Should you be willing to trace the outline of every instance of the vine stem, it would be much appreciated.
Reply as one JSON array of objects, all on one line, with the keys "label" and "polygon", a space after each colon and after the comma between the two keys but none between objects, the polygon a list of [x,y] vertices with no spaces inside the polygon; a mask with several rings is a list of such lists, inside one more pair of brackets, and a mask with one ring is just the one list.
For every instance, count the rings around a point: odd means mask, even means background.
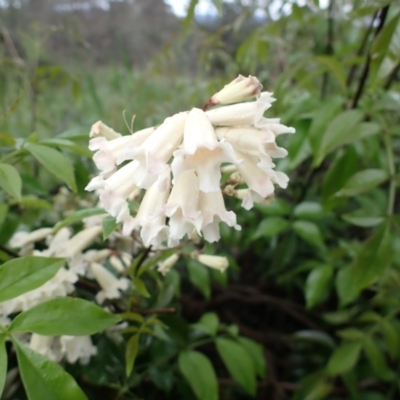
[{"label": "vine stem", "polygon": [[385,145],[386,150],[390,176],[389,196],[387,212],[389,216],[393,215],[394,211],[395,199],[396,192],[395,167],[393,151],[392,143],[391,138],[389,134],[386,129],[383,133],[383,137]]}]

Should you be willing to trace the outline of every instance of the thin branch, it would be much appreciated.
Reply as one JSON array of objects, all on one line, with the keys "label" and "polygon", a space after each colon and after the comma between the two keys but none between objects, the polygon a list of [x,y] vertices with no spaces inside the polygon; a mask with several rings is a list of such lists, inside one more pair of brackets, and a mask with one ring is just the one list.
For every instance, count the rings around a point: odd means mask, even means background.
[{"label": "thin branch", "polygon": [[[358,87],[355,96],[351,105],[349,109],[355,109],[357,106],[360,99],[362,95],[368,78],[370,67],[371,60],[372,58],[370,53],[368,52],[364,66],[363,71],[360,78]],[[383,27],[388,13],[389,5],[381,9],[380,14],[380,19],[379,24],[375,32],[374,38],[376,37],[382,29]]]},{"label": "thin branch", "polygon": [[[333,45],[334,41],[334,6],[335,0],[330,0],[328,11],[328,28],[326,40],[326,49],[325,53],[329,56],[334,54],[334,49]],[[329,83],[329,72],[325,71],[323,75],[323,80],[322,84],[321,97],[323,100],[326,96],[328,91]]]},{"label": "thin branch", "polygon": [[[365,50],[368,40],[368,38],[372,30],[375,23],[375,21],[378,15],[378,11],[376,11],[373,15],[371,22],[364,36],[363,40],[359,49],[357,52],[357,56],[362,56]],[[350,70],[349,73],[346,83],[347,87],[349,87],[353,81],[354,78],[356,74],[358,68],[358,64],[353,64],[353,65]]]},{"label": "thin branch", "polygon": [[393,82],[395,81],[400,70],[400,60],[390,74],[384,86],[384,87],[385,90],[389,90],[390,87]]},{"label": "thin branch", "polygon": [[12,250],[8,249],[8,248],[1,244],[0,245],[0,250],[7,254],[8,255],[14,258],[16,258],[20,257],[20,255]]}]

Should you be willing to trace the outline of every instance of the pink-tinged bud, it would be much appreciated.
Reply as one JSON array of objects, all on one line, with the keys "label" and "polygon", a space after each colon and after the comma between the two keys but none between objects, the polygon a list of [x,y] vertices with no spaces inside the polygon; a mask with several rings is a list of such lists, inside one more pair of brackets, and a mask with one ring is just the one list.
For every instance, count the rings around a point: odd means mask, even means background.
[{"label": "pink-tinged bud", "polygon": [[204,110],[212,106],[222,104],[229,104],[241,102],[248,100],[254,97],[259,98],[263,87],[259,81],[256,77],[250,76],[246,78],[240,74],[237,78],[227,85],[220,91],[213,95],[205,106],[204,105]]},{"label": "pink-tinged bud", "polygon": [[107,139],[108,140],[112,140],[121,137],[121,134],[118,133],[111,128],[106,125],[101,121],[97,121],[96,123],[92,125],[89,136],[92,138],[99,137],[103,137]]}]

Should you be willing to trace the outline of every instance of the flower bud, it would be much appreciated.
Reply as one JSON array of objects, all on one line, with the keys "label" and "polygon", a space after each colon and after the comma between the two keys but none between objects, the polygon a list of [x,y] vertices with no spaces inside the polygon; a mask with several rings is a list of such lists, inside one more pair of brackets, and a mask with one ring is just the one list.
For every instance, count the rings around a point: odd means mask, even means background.
[{"label": "flower bud", "polygon": [[250,99],[254,97],[260,97],[261,91],[263,87],[256,77],[250,76],[246,78],[240,74],[237,78],[223,88],[223,89],[212,96],[208,103],[208,107],[220,104],[228,104],[242,102]]},{"label": "flower bud", "polygon": [[228,260],[226,257],[211,255],[207,255],[195,253],[192,253],[191,257],[195,259],[199,262],[211,268],[217,269],[221,272],[223,272],[228,268],[229,264]]},{"label": "flower bud", "polygon": [[158,264],[158,268],[157,269],[161,274],[165,276],[175,264],[178,260],[179,258],[177,254],[174,254],[167,258],[163,261]]},{"label": "flower bud", "polygon": [[92,125],[89,136],[90,135],[91,138],[98,137],[103,137],[109,140],[115,139],[122,136],[111,128],[106,125],[101,121],[97,121],[96,123]]}]

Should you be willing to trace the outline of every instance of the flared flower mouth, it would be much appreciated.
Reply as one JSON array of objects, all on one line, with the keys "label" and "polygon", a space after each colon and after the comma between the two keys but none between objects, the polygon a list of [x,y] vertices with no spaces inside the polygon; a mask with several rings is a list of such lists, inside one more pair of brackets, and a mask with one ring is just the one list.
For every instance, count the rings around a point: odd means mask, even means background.
[{"label": "flared flower mouth", "polygon": [[[275,171],[274,158],[284,158],[288,152],[276,144],[276,137],[283,133],[294,133],[294,129],[281,124],[279,118],[265,118],[264,114],[275,100],[270,92],[261,92],[262,86],[256,77],[239,76],[210,98],[202,109],[194,108],[165,119],[158,127],[148,128],[128,136],[122,136],[100,121],[93,125],[91,132],[90,150],[96,151],[94,161],[100,172],[88,185],[86,190],[98,192],[101,204],[107,212],[123,224],[123,234],[128,235],[138,229],[145,245],[159,245],[165,242],[170,248],[178,245],[186,236],[190,239],[194,231],[208,241],[213,242],[220,239],[219,227],[220,221],[238,230],[235,212],[226,210],[223,194],[241,199],[243,208],[249,209],[256,203],[264,202],[273,198],[276,184],[285,189],[289,179],[283,172]],[[129,208],[129,200],[143,189],[145,191],[136,215],[132,215]],[[235,171],[227,181],[222,183],[222,172]]]}]

